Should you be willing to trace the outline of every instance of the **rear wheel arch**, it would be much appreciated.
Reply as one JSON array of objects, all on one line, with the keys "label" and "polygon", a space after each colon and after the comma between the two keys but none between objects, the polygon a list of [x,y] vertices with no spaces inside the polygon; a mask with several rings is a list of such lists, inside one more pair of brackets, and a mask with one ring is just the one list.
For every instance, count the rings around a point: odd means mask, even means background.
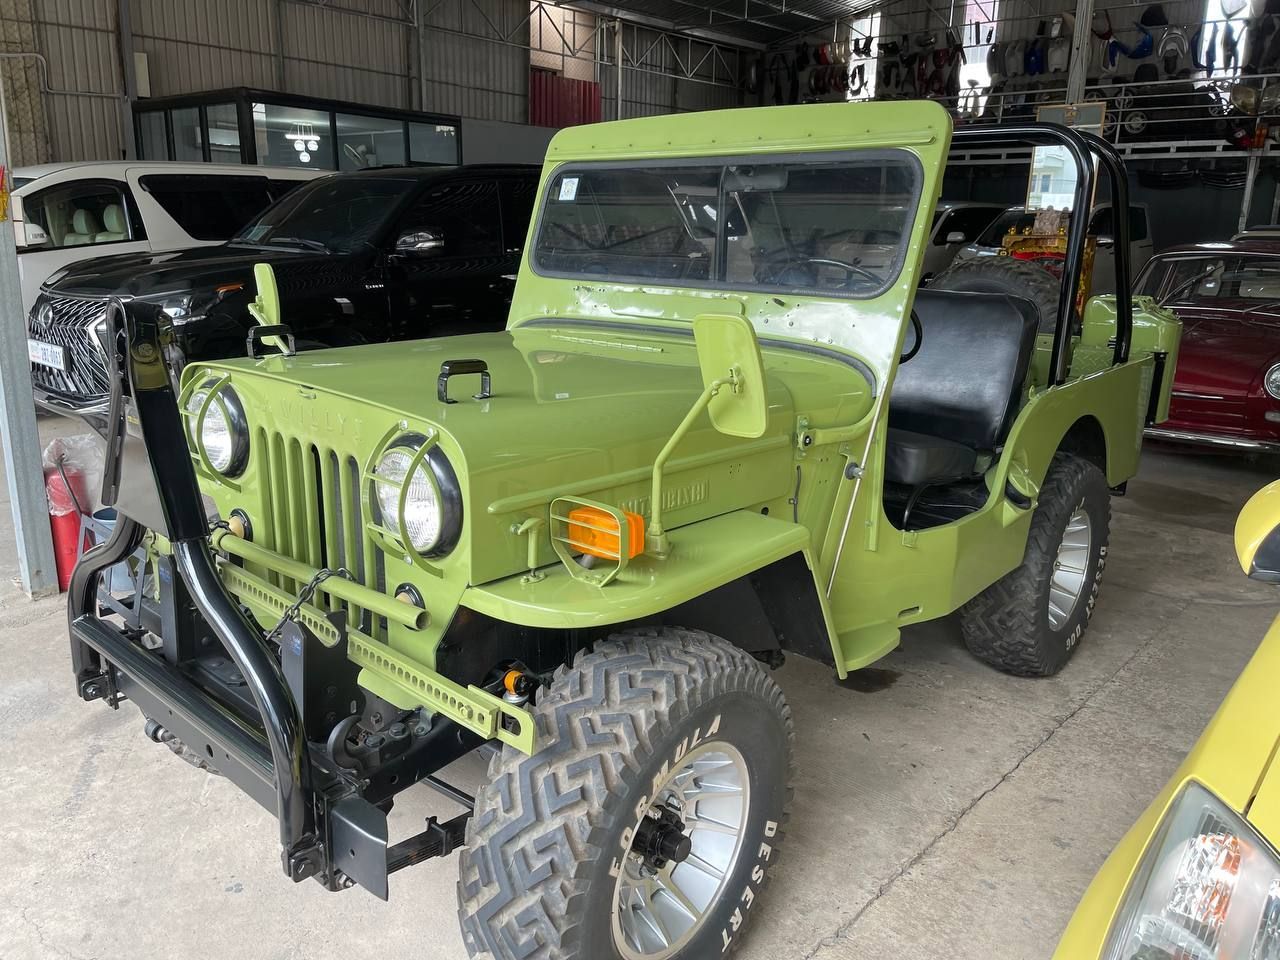
[{"label": "rear wheel arch", "polygon": [[1105,431],[1100,421],[1090,413],[1079,417],[1066,432],[1058,445],[1057,452],[1070,454],[1093,464],[1105,475],[1109,474],[1108,465],[1108,448]]}]

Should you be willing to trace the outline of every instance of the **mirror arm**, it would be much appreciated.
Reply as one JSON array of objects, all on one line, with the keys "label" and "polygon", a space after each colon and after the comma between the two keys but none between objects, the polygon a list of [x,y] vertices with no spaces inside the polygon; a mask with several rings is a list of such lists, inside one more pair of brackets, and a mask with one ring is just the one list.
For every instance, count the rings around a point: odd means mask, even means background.
[{"label": "mirror arm", "polygon": [[655,459],[653,469],[650,502],[650,518],[646,533],[645,552],[655,557],[665,557],[670,552],[670,544],[662,523],[662,487],[665,465],[681,440],[686,436],[696,419],[705,411],[719,391],[727,385],[736,390],[739,379],[737,367],[731,368],[727,377],[719,378],[708,383]]}]

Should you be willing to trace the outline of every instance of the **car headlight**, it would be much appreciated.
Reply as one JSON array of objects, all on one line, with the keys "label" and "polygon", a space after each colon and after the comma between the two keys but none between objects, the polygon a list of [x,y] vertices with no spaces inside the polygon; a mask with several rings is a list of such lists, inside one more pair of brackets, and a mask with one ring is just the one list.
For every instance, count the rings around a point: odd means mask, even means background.
[{"label": "car headlight", "polygon": [[42,302],[38,302],[33,311],[33,316],[35,321],[35,325],[39,328],[47,329],[55,323],[55,314],[51,303],[47,301]]},{"label": "car headlight", "polygon": [[198,415],[216,381],[211,379],[192,392],[187,402],[191,440],[201,450],[211,466],[219,473],[230,478],[241,475],[246,465],[249,451],[249,433],[243,406],[238,396],[229,385],[218,390],[203,417]]},{"label": "car headlight", "polygon": [[1264,388],[1271,397],[1276,399],[1280,399],[1280,362],[1271,366],[1267,371],[1264,377]]},{"label": "car headlight", "polygon": [[[456,544],[461,527],[462,509],[456,476],[443,452],[434,446],[413,466],[424,440],[420,437],[408,436],[398,440],[383,453],[374,471],[374,485],[380,518],[386,527],[399,535],[405,543],[420,554],[428,556],[446,554]],[[403,494],[403,528],[400,507]]]},{"label": "car headlight", "polygon": [[1255,830],[1203,787],[1192,782],[1176,798],[1137,871],[1109,937],[1105,960],[1144,960],[1148,958],[1191,960],[1223,960],[1227,958],[1280,959],[1280,858]]},{"label": "car headlight", "polygon": [[186,295],[174,296],[166,298],[160,302],[160,310],[174,320],[182,320],[190,318],[192,314],[193,295],[187,293]]}]

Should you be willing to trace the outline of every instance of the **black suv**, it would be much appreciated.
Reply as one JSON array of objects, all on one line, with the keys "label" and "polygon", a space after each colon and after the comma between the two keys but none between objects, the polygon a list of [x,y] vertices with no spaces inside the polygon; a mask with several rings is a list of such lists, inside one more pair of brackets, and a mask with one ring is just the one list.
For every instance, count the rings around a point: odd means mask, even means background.
[{"label": "black suv", "polygon": [[108,376],[97,332],[113,299],[150,301],[171,317],[180,362],[244,354],[248,330],[255,324],[246,308],[256,294],[252,273],[255,262],[273,264],[283,312],[300,349],[433,337],[503,328],[537,189],[538,167],[486,166],[390,168],[323,177],[300,186],[265,211],[226,244],[179,251],[105,257],[78,263],[48,278],[27,320],[36,402],[45,408],[79,414],[102,413],[109,393]]}]

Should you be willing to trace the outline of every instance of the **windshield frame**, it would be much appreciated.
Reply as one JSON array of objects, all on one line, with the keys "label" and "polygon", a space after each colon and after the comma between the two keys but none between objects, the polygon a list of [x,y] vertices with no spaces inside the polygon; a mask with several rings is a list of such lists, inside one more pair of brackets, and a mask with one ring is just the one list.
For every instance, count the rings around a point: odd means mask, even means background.
[{"label": "windshield frame", "polygon": [[[329,247],[327,253],[331,255],[349,255],[364,245],[380,246],[385,240],[389,227],[400,211],[418,195],[427,181],[421,178],[394,175],[373,177],[337,173],[302,182],[260,213],[226,242],[231,245],[251,246],[260,249],[299,250],[318,253],[308,245],[281,242],[277,243],[252,238],[246,235],[266,217],[283,205],[290,204],[296,210],[311,193],[339,182],[365,181],[402,184],[406,187],[397,199],[389,205],[383,216],[371,230],[365,239],[341,248]],[[285,226],[287,219],[272,226],[271,234],[292,235]]]},{"label": "windshield frame", "polygon": [[[908,149],[891,147],[887,148],[844,149],[797,153],[708,155],[695,157],[658,157],[624,161],[593,161],[571,160],[558,164],[545,174],[528,247],[528,264],[533,273],[549,279],[648,287],[720,291],[760,295],[787,295],[858,301],[874,300],[884,296],[900,281],[918,216],[925,172],[919,157]],[[803,287],[736,282],[729,280],[668,279],[642,276],[603,275],[547,269],[541,265],[538,242],[543,230],[555,183],[565,173],[610,171],[642,172],[651,169],[669,169],[682,167],[786,165],[817,166],[839,164],[842,160],[873,164],[876,160],[901,162],[911,178],[911,193],[903,198],[907,216],[884,282],[878,287],[852,291],[821,287]],[[712,268],[718,270],[723,266],[722,227],[726,220],[717,221],[717,247],[711,259]]]}]

